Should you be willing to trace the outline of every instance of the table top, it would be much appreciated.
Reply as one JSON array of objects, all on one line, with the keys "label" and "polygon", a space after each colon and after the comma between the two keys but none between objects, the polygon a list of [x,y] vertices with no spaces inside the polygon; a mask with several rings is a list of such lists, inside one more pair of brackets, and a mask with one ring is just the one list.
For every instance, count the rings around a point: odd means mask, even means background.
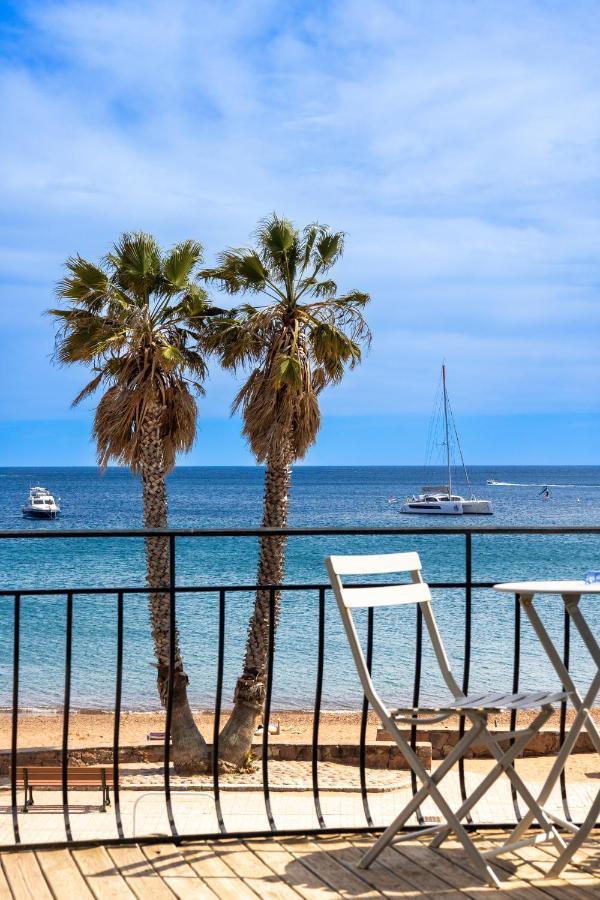
[{"label": "table top", "polygon": [[564,594],[600,594],[600,583],[587,583],[581,580],[563,581],[529,581],[509,583],[502,583],[494,585],[494,590],[515,594],[535,594],[542,593],[563,595]]}]

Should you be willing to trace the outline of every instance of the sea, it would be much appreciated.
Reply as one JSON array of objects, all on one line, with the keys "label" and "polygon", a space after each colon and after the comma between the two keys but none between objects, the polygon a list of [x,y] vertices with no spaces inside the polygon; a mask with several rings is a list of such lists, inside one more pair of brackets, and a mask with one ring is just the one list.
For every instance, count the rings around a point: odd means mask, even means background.
[{"label": "sea", "polygon": [[[138,538],[48,538],[36,540],[0,538],[0,590],[55,588],[74,590],[71,702],[73,709],[113,709],[116,662],[116,595],[77,594],[77,589],[88,587],[140,587],[139,592],[126,596],[124,618],[123,708],[133,710],[158,708],[144,580],[144,542]],[[466,525],[600,525],[600,467],[482,466],[470,469],[475,495],[493,500],[494,517],[415,517],[400,514],[400,501],[422,488],[424,471],[419,467],[303,467],[294,470],[289,519],[291,526],[460,528]],[[141,483],[124,468],[4,468],[0,470],[0,531],[52,532],[64,529],[140,528],[142,524]],[[218,588],[229,584],[252,585],[256,579],[257,543],[256,538],[177,538],[177,584],[211,588],[177,596],[177,620],[191,703],[196,709],[210,709],[214,701],[217,666]],[[180,467],[168,477],[169,521],[174,528],[246,528],[260,525],[263,473],[260,467]],[[473,578],[482,581],[582,578],[588,570],[600,570],[600,534],[596,535],[482,535],[473,537]],[[462,581],[465,569],[465,544],[462,535],[406,535],[291,537],[287,545],[286,582],[317,585],[326,582],[323,558],[330,553],[381,552],[416,549],[421,556],[426,581]],[[66,595],[22,597],[19,657],[19,707],[54,712],[62,707],[65,683]],[[310,709],[314,702],[317,667],[318,591],[296,590],[284,593],[274,661],[272,709]],[[515,603],[513,597],[490,590],[473,590],[470,688],[510,690],[513,674]],[[412,699],[415,664],[415,607],[374,611],[373,677],[390,703],[402,704]],[[333,598],[327,591],[322,707],[326,709],[359,709],[362,696]],[[230,705],[242,660],[252,592],[226,593],[224,706]],[[433,606],[452,666],[460,682],[464,669],[465,593],[462,589],[435,589]],[[523,688],[558,687],[556,677],[527,621],[522,621],[520,683]],[[0,706],[10,708],[12,695],[14,597],[0,596]],[[43,484],[59,499],[63,511],[57,521],[30,521],[20,513],[32,484]],[[446,696],[429,643],[425,639],[420,700],[432,703]],[[561,651],[564,634],[564,611],[560,599],[546,596],[538,601],[540,614]],[[576,635],[572,635],[570,665],[577,682],[586,683],[594,669]],[[594,631],[600,630],[600,596],[582,599],[582,607]],[[442,469],[426,473],[430,483],[445,483]],[[360,613],[357,626],[364,639],[366,617]]]}]

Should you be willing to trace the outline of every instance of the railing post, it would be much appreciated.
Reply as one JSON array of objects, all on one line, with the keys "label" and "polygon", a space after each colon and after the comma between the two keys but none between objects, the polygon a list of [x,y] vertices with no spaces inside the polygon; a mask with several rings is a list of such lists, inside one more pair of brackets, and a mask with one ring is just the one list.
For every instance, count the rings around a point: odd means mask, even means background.
[{"label": "railing post", "polygon": [[324,661],[325,608],[325,588],[319,588],[319,606],[316,687],[313,720],[312,747],[312,781],[315,810],[320,829],[326,827],[320,804],[318,781],[318,742],[321,707]]},{"label": "railing post", "polygon": [[[520,677],[521,630],[521,614],[520,595],[516,593],[515,597],[514,620],[514,641],[513,664],[512,692],[517,693],[519,689]],[[511,781],[511,795],[517,821],[521,820],[521,815],[516,790]],[[517,713],[516,709],[512,709],[510,715],[510,730],[514,731],[516,727]],[[514,742],[514,738],[510,740],[511,746]]]},{"label": "railing post", "polygon": [[[415,668],[412,701],[413,708],[418,707],[420,698],[421,677],[422,665],[422,652],[423,618],[421,604],[416,604],[416,629],[415,652]],[[412,750],[416,753],[417,726],[412,724],[410,735],[410,745]],[[411,787],[413,796],[417,793],[418,787],[416,775],[411,768]],[[417,820],[420,824],[424,824],[424,820],[420,805],[416,811]]]},{"label": "railing post", "polygon": [[224,662],[225,618],[225,589],[221,588],[219,592],[219,610],[217,673],[215,701],[212,758],[212,765],[213,785],[215,808],[219,830],[222,834],[226,832],[222,811],[220,799],[219,774],[219,744]]},{"label": "railing post", "polygon": [[263,792],[267,817],[271,831],[277,831],[271,807],[268,771],[269,731],[272,689],[274,652],[275,624],[275,590],[272,586],[269,590],[268,639],[268,650],[266,680],[266,690],[264,706],[262,743],[262,762]]},{"label": "railing post", "polygon": [[[563,662],[568,671],[570,662],[570,623],[571,619],[566,606],[564,612]],[[561,797],[566,820],[572,821],[568,803],[566,777],[566,767],[564,767],[560,774],[560,783]],[[567,703],[564,700],[560,706],[559,743],[559,753],[565,739]],[[561,690],[565,691],[566,687],[563,685]]]},{"label": "railing post", "polygon": [[67,594],[66,617],[65,671],[65,679],[63,713],[62,756],[62,796],[63,812],[67,841],[72,842],[72,836],[68,804],[68,747],[70,704],[72,656],[72,634],[73,612],[73,592],[69,590]]},{"label": "railing post", "polygon": [[[369,701],[366,695],[363,695],[363,702],[360,729],[359,762],[360,788],[365,816],[368,826],[373,826],[373,822],[369,806],[366,781],[366,734],[368,718]],[[368,609],[367,628],[367,640],[366,661],[369,674],[372,672],[373,652],[373,638],[374,610],[371,605]]]},{"label": "railing post", "polygon": [[118,834],[120,838],[124,838],[120,806],[119,779],[119,746],[122,693],[123,647],[123,610],[124,600],[123,591],[119,591],[117,595],[117,639],[116,662],[115,704],[114,719],[113,744],[113,788],[115,817]]},{"label": "railing post", "polygon": [[12,720],[11,735],[11,798],[13,829],[16,844],[20,844],[17,797],[17,755],[18,721],[19,685],[20,626],[20,610],[21,598],[18,592],[14,596],[13,648]]},{"label": "railing post", "polygon": [[[472,535],[471,531],[465,531],[465,623],[464,656],[462,687],[463,695],[467,695],[469,687],[472,633]],[[459,772],[459,780],[461,799],[464,803],[467,797],[464,767],[464,758],[461,757],[458,764]],[[459,719],[459,740],[465,735],[465,716],[461,715]],[[468,813],[465,820],[472,825],[472,817]]]},{"label": "railing post", "polygon": [[164,750],[164,787],[168,821],[171,833],[174,838],[178,836],[173,814],[170,781],[170,748],[172,717],[175,665],[176,635],[176,598],[175,537],[171,532],[168,539],[169,555],[169,653],[167,699],[166,710]]}]

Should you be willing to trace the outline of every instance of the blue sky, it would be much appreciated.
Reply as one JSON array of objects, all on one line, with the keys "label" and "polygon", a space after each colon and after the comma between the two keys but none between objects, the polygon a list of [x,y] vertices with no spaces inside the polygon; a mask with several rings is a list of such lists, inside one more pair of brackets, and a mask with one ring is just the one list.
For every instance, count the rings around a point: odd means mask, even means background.
[{"label": "blue sky", "polygon": [[[258,219],[275,209],[301,223],[317,219],[348,232],[346,254],[337,276],[341,285],[370,291],[373,349],[360,369],[323,397],[324,429],[308,463],[420,463],[441,362],[445,358],[467,457],[473,462],[598,463],[600,358],[600,8],[596,2],[416,0],[280,3],[271,0],[219,3],[199,0],[5,3],[1,7],[0,113],[4,133],[0,146],[0,464],[90,464],[94,458],[88,435],[92,406],[72,411],[69,402],[83,384],[84,372],[53,367],[52,324],[44,315],[65,258],[76,251],[97,260],[124,229],[153,231],[164,245],[191,236],[203,242],[208,262],[223,246],[244,244]],[[213,365],[201,411],[199,440],[187,463],[250,462],[236,422],[226,421],[236,384]]]}]

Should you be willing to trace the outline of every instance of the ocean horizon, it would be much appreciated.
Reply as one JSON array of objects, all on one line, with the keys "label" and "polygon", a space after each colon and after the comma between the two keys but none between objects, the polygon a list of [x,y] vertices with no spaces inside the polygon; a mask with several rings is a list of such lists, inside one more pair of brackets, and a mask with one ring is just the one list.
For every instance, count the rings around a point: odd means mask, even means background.
[{"label": "ocean horizon", "polygon": [[[401,515],[398,501],[420,489],[425,480],[443,483],[444,469],[409,466],[295,466],[288,524],[309,527],[464,527],[470,525],[600,525],[600,466],[473,466],[470,471],[474,493],[494,501],[494,517],[418,517]],[[126,709],[158,709],[146,601],[143,541],[138,538],[29,540],[5,538],[0,541],[0,586],[2,590],[139,586],[141,591],[126,598],[123,703]],[[142,528],[141,483],[124,468],[110,468],[102,475],[96,467],[0,467],[0,531]],[[263,479],[261,466],[179,466],[168,478],[170,525],[175,528],[252,528],[260,525]],[[600,535],[482,536],[473,538],[473,580],[502,581],[524,578],[579,578],[589,569],[600,569]],[[421,554],[426,581],[462,580],[466,563],[462,536],[402,536],[294,537],[288,541],[287,583],[326,583],[323,558],[330,553],[369,552],[415,549]],[[20,707],[53,710],[61,707],[64,682],[65,593],[58,597],[27,596],[22,599]],[[116,659],[116,596],[74,594],[72,706],[76,708],[113,708]],[[317,592],[295,591],[284,594],[280,629],[277,636],[273,688],[273,709],[308,709],[313,704],[316,672]],[[502,689],[512,684],[513,599],[487,590],[474,590],[471,684]],[[190,700],[195,709],[211,708],[215,690],[218,591],[179,595],[178,620],[185,666],[190,678]],[[257,543],[255,538],[183,538],[177,540],[177,581],[182,585],[254,584],[256,577]],[[376,611],[374,667],[389,696],[399,703],[411,698],[414,663],[414,609]],[[327,595],[323,707],[331,709],[357,709],[361,694],[332,596]],[[241,662],[252,593],[227,594],[224,702],[229,705]],[[435,590],[435,609],[454,668],[462,675],[464,636],[464,590]],[[556,678],[534,636],[523,622],[522,687],[555,686]],[[9,708],[12,685],[12,596],[0,597],[0,705]],[[61,499],[62,515],[53,522],[30,521],[20,514],[30,485],[40,482]],[[549,598],[540,604],[541,615],[557,641],[562,642],[563,608]],[[590,662],[574,637],[570,664],[583,680],[593,671]],[[446,694],[442,685],[425,674],[421,698],[426,702]],[[583,601],[591,627],[600,627],[600,617],[589,598]],[[426,645],[423,672],[427,673],[432,651]],[[550,500],[541,497],[543,486],[550,485]],[[455,489],[466,491],[460,478]],[[487,485],[488,478],[503,484]]]}]

